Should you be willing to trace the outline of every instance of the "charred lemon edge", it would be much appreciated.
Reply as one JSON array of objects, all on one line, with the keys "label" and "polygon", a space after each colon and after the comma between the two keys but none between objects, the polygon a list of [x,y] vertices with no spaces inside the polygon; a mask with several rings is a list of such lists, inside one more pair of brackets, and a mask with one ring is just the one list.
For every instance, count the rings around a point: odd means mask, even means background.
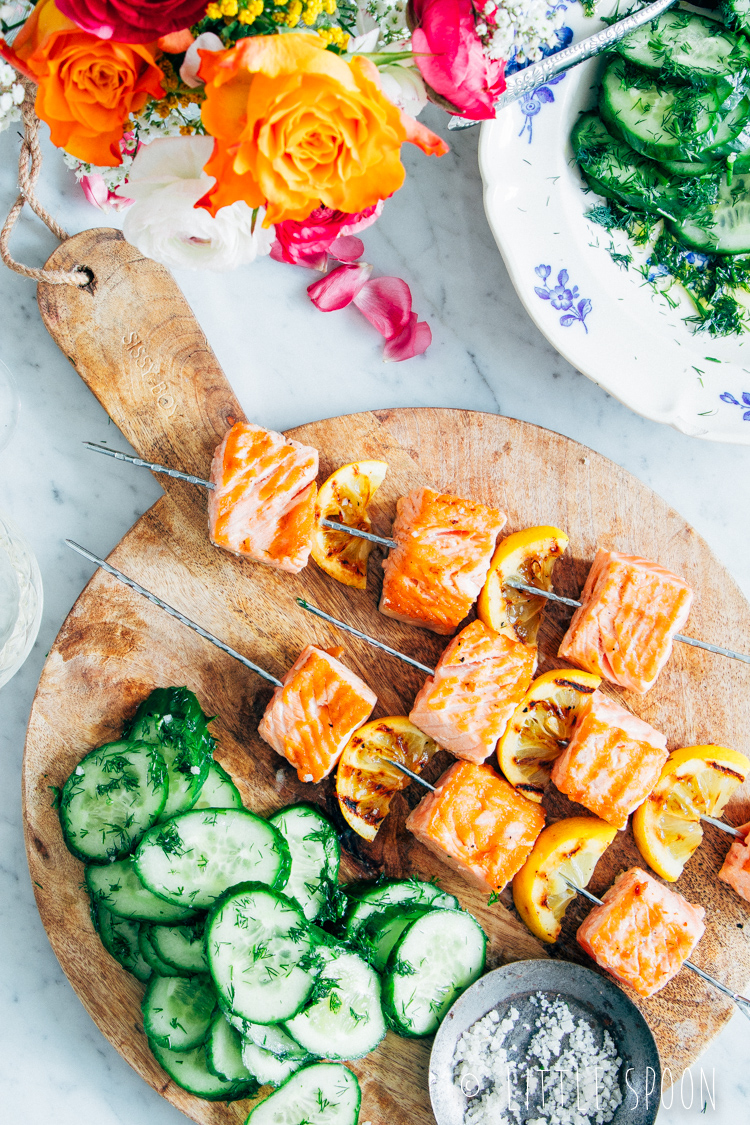
[{"label": "charred lemon edge", "polygon": [[[511,623],[501,620],[505,600],[502,594],[503,580],[518,574],[521,560],[535,556],[547,561],[554,552],[555,560],[563,554],[569,541],[567,534],[560,529],[550,525],[539,525],[512,533],[501,540],[494,552],[484,585],[478,598],[477,611],[479,618],[491,629],[518,638]],[[513,566],[506,565],[513,561]]]},{"label": "charred lemon edge", "polygon": [[[538,884],[545,881],[544,873],[540,870],[544,864],[548,866],[557,858],[555,854],[577,843],[586,843],[598,839],[601,844],[601,849],[593,868],[617,835],[617,828],[592,815],[566,818],[547,826],[540,834],[523,866],[514,877],[512,889],[515,906],[524,923],[535,936],[548,943],[553,943],[559,934],[562,922],[557,922],[555,933],[551,935],[549,930],[541,923],[534,892]],[[567,856],[561,855],[555,867],[559,867]]]},{"label": "charred lemon edge", "polygon": [[[361,772],[346,759],[362,749],[369,753],[376,755],[380,752],[374,747],[368,747],[366,741],[368,732],[386,726],[397,735],[417,737],[426,744],[433,743],[435,748],[430,757],[440,748],[436,742],[417,728],[406,715],[393,715],[371,720],[355,731],[351,736],[338,762],[336,774],[336,796],[342,815],[351,828],[364,839],[373,841],[388,813],[388,809],[378,824],[374,825],[347,804],[347,800],[351,800],[344,791],[344,774],[347,770]],[[394,795],[410,785],[412,780],[397,771],[401,783],[385,799],[389,807]],[[365,833],[359,829],[364,826],[369,830]],[[394,760],[398,760],[398,754],[393,754]],[[363,745],[352,745],[356,739],[358,743]],[[341,784],[339,775],[342,765]],[[414,769],[414,764],[410,762],[410,768]],[[385,763],[385,769],[392,768]]]},{"label": "charred lemon edge", "polygon": [[530,704],[553,698],[555,692],[546,690],[551,685],[561,686],[575,684],[585,689],[585,698],[593,694],[601,684],[601,677],[586,671],[570,668],[550,670],[535,678],[514,712],[497,746],[497,759],[501,770],[508,781],[515,788],[519,788],[528,799],[539,802],[542,798],[542,792],[527,792],[522,789],[523,782],[515,780],[508,774],[516,774],[515,763],[510,763],[507,758],[508,748],[517,738],[521,729],[527,724],[522,721]]},{"label": "charred lemon edge", "polygon": [[[346,522],[342,512],[333,495],[334,484],[343,482],[348,475],[354,479],[358,476],[367,482],[368,492],[368,504],[386,476],[388,468],[387,462],[374,459],[346,463],[334,471],[318,489],[315,507],[314,525],[311,538],[311,554],[314,561],[326,574],[345,585],[361,589],[366,589],[366,563],[373,545],[364,540],[358,540],[365,565],[365,574],[353,573],[335,562],[324,547],[326,537],[340,534],[320,526],[320,520],[336,515],[340,517],[337,522]],[[368,517],[366,531],[371,526]]]},{"label": "charred lemon edge", "polygon": [[671,753],[653,790],[633,814],[632,821],[633,835],[639,851],[646,862],[656,873],[669,882],[675,882],[681,874],[685,865],[700,844],[702,829],[698,818],[688,823],[696,823],[700,829],[700,836],[695,849],[680,864],[678,859],[669,867],[662,860],[663,853],[671,854],[669,847],[660,842],[655,846],[653,829],[659,817],[663,800],[669,790],[669,781],[677,777],[679,769],[692,761],[704,763],[708,769],[714,764],[726,768],[740,775],[737,786],[745,780],[750,772],[750,760],[740,752],[727,747],[709,744],[681,748]]}]

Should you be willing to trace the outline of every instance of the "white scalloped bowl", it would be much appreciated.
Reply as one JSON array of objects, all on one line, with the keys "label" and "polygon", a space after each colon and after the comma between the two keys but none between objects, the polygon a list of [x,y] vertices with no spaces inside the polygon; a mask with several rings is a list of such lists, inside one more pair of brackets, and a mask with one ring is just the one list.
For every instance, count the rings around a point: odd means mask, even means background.
[{"label": "white scalloped bowl", "polygon": [[[750,331],[740,338],[714,339],[703,333],[695,334],[681,318],[693,310],[687,297],[675,309],[643,279],[637,269],[619,266],[607,252],[613,237],[584,216],[600,198],[586,191],[573,159],[569,136],[580,111],[594,106],[603,60],[595,57],[502,111],[496,120],[482,124],[479,155],[487,217],[513,283],[527,311],[547,339],[568,362],[630,408],[653,421],[666,423],[689,435],[715,441],[750,445]],[[577,3],[565,15],[577,41],[602,26],[597,20],[586,19]],[[622,237],[615,235],[615,250],[632,249]]]}]

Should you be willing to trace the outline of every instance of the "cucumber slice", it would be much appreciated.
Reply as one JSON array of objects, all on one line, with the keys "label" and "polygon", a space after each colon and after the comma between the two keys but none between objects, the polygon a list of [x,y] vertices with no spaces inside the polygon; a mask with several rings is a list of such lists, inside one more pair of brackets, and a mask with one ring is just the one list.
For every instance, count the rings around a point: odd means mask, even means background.
[{"label": "cucumber slice", "polygon": [[750,113],[750,100],[744,96],[731,111],[722,117],[721,123],[717,129],[712,143],[700,148],[697,154],[697,158],[702,161],[723,159],[731,153],[743,151],[747,146],[749,137],[746,127]]},{"label": "cucumber slice", "polygon": [[176,977],[186,975],[165,962],[160,958],[153,945],[148,926],[141,925],[138,941],[141,955],[156,975],[164,977]]},{"label": "cucumber slice", "polygon": [[379,975],[364,959],[342,947],[320,946],[317,951],[321,969],[313,994],[312,1003],[292,1019],[285,1022],[285,1028],[299,1044],[311,1054],[329,1059],[357,1059],[373,1051],[385,1036],[386,1028],[381,1006],[381,987]]},{"label": "cucumber slice", "polygon": [[249,1040],[244,1040],[242,1048],[242,1061],[247,1069],[257,1080],[261,1086],[268,1085],[279,1086],[304,1065],[308,1058],[305,1054],[303,1058],[288,1058],[282,1059],[271,1052],[258,1047],[255,1043]]},{"label": "cucumber slice", "polygon": [[623,141],[612,137],[596,112],[586,112],[579,117],[572,131],[571,139],[574,155],[584,176],[590,187],[606,197],[652,214],[661,214],[667,204],[669,189],[668,178],[657,165],[637,152]]},{"label": "cucumber slice", "polygon": [[456,998],[481,975],[485,965],[486,936],[474,917],[463,911],[431,912],[413,923],[404,933],[392,951],[388,966],[383,995],[385,1013],[395,1031],[402,1036],[418,1037],[434,1034],[443,1017]]},{"label": "cucumber slice", "polygon": [[252,1082],[253,1076],[242,1062],[242,1040],[240,1035],[227,1021],[221,1013],[215,1019],[209,1031],[206,1041],[206,1060],[209,1070],[218,1077],[228,1082]]},{"label": "cucumber slice", "polygon": [[670,227],[681,244],[702,252],[729,255],[750,252],[750,175],[734,175],[729,186],[724,178],[720,185],[718,202],[696,217],[688,218],[679,223],[670,223]]},{"label": "cucumber slice", "polygon": [[719,6],[719,10],[727,26],[734,29],[750,34],[750,0],[721,0]]},{"label": "cucumber slice", "polygon": [[200,918],[190,926],[152,926],[149,930],[149,938],[156,953],[166,964],[179,971],[181,975],[205,974],[209,972],[205,954],[204,919]]},{"label": "cucumber slice", "polygon": [[174,904],[208,909],[232,886],[248,881],[266,883],[270,885],[283,884],[287,878],[290,862],[288,847],[279,832],[265,820],[244,809],[211,809],[190,811],[152,828],[142,839],[135,854],[135,869],[146,886],[159,896]]},{"label": "cucumber slice", "polygon": [[263,1025],[252,1023],[246,1023],[246,1031],[244,1037],[262,1049],[271,1053],[282,1059],[305,1060],[309,1054],[281,1027],[277,1025]]},{"label": "cucumber slice", "polygon": [[118,741],[101,747],[91,752],[82,759],[65,782],[60,799],[60,819],[65,844],[74,855],[85,862],[107,864],[128,854],[141,836],[159,817],[167,798],[167,779],[164,759],[156,748],[143,742]]},{"label": "cucumber slice", "polygon": [[282,809],[269,818],[269,822],[277,828],[287,842],[291,856],[291,866],[287,882],[281,889],[298,902],[308,921],[338,919],[337,889],[340,854],[339,840],[330,821],[314,806],[300,804]]},{"label": "cucumber slice", "polygon": [[195,917],[195,911],[167,903],[145,887],[136,874],[132,858],[112,863],[106,867],[90,865],[86,867],[84,875],[88,890],[95,903],[103,905],[114,914],[137,921],[167,923],[187,921]]},{"label": "cucumber slice", "polygon": [[244,808],[240,793],[229,774],[215,760],[209,767],[206,779],[198,797],[193,807],[194,809],[209,808]]},{"label": "cucumber slice", "polygon": [[669,159],[685,160],[694,158],[698,152],[713,143],[723,119],[720,110],[723,106],[712,88],[699,93],[691,87],[680,87],[650,80],[643,72],[639,73],[622,58],[616,58],[607,68],[603,76],[599,107],[601,116],[608,129],[637,151],[658,161]]},{"label": "cucumber slice", "polygon": [[210,916],[206,931],[206,946],[209,965],[223,1007],[252,1022],[270,1024],[291,1018],[304,1006],[312,991],[317,973],[313,939],[301,909],[294,901],[262,884],[246,884],[229,892]]},{"label": "cucumber slice", "polygon": [[361,1098],[359,1084],[355,1075],[343,1065],[332,1063],[317,1063],[304,1068],[290,1078],[276,1091],[253,1108],[244,1125],[299,1125],[302,1121],[308,1125],[357,1125]]},{"label": "cucumber slice", "polygon": [[138,709],[129,731],[129,738],[144,741],[159,748],[165,760],[169,785],[167,799],[159,819],[165,820],[192,807],[198,798],[208,773],[216,743],[208,731],[207,720],[194,693],[185,687],[169,687],[155,689]]},{"label": "cucumber slice", "polygon": [[142,1003],[144,1030],[150,1041],[171,1050],[184,1051],[189,1050],[204,1042],[214,1021],[217,1008],[217,997],[211,981],[204,977],[183,978],[154,976],[148,987]]},{"label": "cucumber slice", "polygon": [[303,1060],[309,1057],[307,1053],[281,1026],[273,1024],[263,1025],[247,1020],[233,1012],[224,1010],[225,1017],[232,1027],[238,1032],[242,1039],[249,1040],[265,1051],[269,1051],[281,1059],[291,1058]]},{"label": "cucumber slice", "polygon": [[431,909],[444,909],[459,910],[459,903],[455,897],[443,891],[432,883],[411,879],[386,881],[354,896],[355,900],[348,912],[345,922],[345,936],[351,940],[356,938],[361,927],[376,914],[398,904],[413,906],[428,904]]},{"label": "cucumber slice", "polygon": [[257,1085],[254,1081],[227,1082],[213,1074],[208,1068],[205,1043],[189,1051],[177,1052],[151,1041],[150,1046],[153,1054],[160,1066],[175,1083],[188,1092],[208,1101],[231,1101],[254,1096],[257,1091]]},{"label": "cucumber slice", "polygon": [[389,908],[381,914],[376,915],[359,930],[358,937],[364,953],[374,968],[380,972],[384,971],[393,948],[406,928],[429,911],[430,907],[426,905],[421,907],[412,907],[408,908],[396,907]]},{"label": "cucumber slice", "polygon": [[717,171],[720,167],[717,163],[709,161],[674,161],[666,160],[661,162],[660,166],[669,176],[678,177],[694,178],[713,173]]},{"label": "cucumber slice", "polygon": [[678,81],[690,81],[721,78],[750,68],[750,47],[746,41],[725,28],[715,20],[681,10],[673,9],[662,14],[655,20],[636,29],[617,44],[614,49],[622,56],[652,74],[659,74]]},{"label": "cucumber slice", "polygon": [[117,917],[102,905],[93,905],[93,911],[96,917],[96,927],[104,947],[119,964],[139,980],[143,982],[148,981],[152,974],[152,968],[143,957],[139,944],[140,923]]}]

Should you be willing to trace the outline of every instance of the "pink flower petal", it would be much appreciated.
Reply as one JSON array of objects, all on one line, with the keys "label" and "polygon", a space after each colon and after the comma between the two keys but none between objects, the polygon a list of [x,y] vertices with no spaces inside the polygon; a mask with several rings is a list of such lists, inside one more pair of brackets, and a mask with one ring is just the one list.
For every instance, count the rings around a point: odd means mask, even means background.
[{"label": "pink flower petal", "polygon": [[319,310],[327,312],[342,309],[351,303],[370,276],[373,267],[366,263],[341,265],[319,280],[308,287],[308,292],[312,301]]},{"label": "pink flower petal", "polygon": [[406,282],[397,277],[382,277],[367,282],[354,298],[354,303],[375,328],[388,340],[397,336],[408,325],[412,306],[411,292]]},{"label": "pink flower petal", "polygon": [[406,326],[398,335],[387,341],[384,347],[384,362],[401,361],[423,354],[430,345],[432,341],[431,329],[426,322],[419,322],[416,313],[412,313]]},{"label": "pink flower petal", "polygon": [[355,262],[362,257],[364,250],[364,245],[360,238],[353,235],[338,236],[332,243],[329,248],[329,252],[334,259],[343,262]]},{"label": "pink flower petal", "polygon": [[[324,251],[300,249],[296,251],[293,264],[323,272],[327,269],[328,262],[328,254]],[[270,256],[273,260],[286,263],[290,263],[290,258],[278,236],[271,247]]]}]

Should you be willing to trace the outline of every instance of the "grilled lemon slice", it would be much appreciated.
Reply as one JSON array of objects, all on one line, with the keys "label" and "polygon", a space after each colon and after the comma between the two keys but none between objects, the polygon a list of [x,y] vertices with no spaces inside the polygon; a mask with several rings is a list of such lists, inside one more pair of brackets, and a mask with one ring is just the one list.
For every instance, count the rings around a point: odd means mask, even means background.
[{"label": "grilled lemon slice", "polygon": [[373,545],[366,540],[321,526],[320,520],[324,518],[366,531],[372,530],[367,510],[375,492],[382,482],[387,471],[387,462],[372,460],[351,463],[343,466],[334,472],[319,489],[315,509],[315,522],[311,552],[313,559],[325,572],[343,584],[362,589],[366,588],[367,564]]},{"label": "grilled lemon slice", "polygon": [[542,831],[524,865],[515,876],[513,882],[513,895],[515,906],[524,922],[534,935],[546,942],[554,942],[559,935],[564,914],[569,903],[575,896],[575,892],[565,881],[565,876],[578,887],[585,887],[591,879],[596,864],[617,833],[616,828],[597,818],[589,817],[573,817],[556,822]]},{"label": "grilled lemon slice", "polygon": [[373,840],[389,810],[392,796],[410,784],[410,779],[395,767],[384,762],[383,757],[399,762],[414,772],[419,773],[441,747],[418,729],[404,716],[392,716],[372,721],[359,728],[351,737],[339,761],[336,778],[336,792],[342,814],[354,831],[367,840]]},{"label": "grilled lemon slice", "polygon": [[649,796],[635,812],[632,823],[635,840],[643,857],[655,872],[668,881],[677,881],[687,861],[701,843],[703,834],[700,819],[701,815],[720,817],[730,797],[750,771],[750,762],[742,753],[722,747],[709,745],[683,748],[670,754],[658,782]]},{"label": "grilled lemon slice", "polygon": [[478,616],[489,628],[531,645],[535,643],[546,600],[516,589],[508,583],[516,581],[548,591],[552,589],[552,572],[556,561],[564,552],[568,542],[568,536],[559,529],[549,526],[538,526],[519,531],[504,538],[495,550],[486,581],[478,600]]},{"label": "grilled lemon slice", "polygon": [[531,800],[541,801],[544,789],[549,779],[554,761],[563,751],[569,742],[583,703],[597,688],[602,681],[596,675],[575,669],[564,669],[547,672],[535,679],[514,713],[498,746],[497,753],[501,770],[509,782]]}]

